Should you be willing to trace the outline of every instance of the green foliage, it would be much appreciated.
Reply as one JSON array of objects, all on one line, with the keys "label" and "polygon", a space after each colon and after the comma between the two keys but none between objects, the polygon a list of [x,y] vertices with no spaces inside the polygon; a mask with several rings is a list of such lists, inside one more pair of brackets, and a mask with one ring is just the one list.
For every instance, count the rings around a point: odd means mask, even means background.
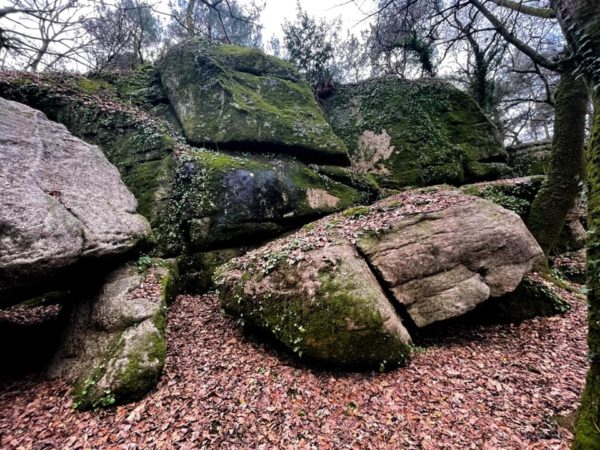
[{"label": "green foliage", "polygon": [[463,192],[470,195],[475,195],[489,200],[520,215],[522,218],[526,218],[529,212],[532,202],[543,183],[544,177],[537,176],[525,179],[521,182],[512,183],[510,182],[505,183],[501,182],[477,185],[467,185],[462,188]]},{"label": "green foliage", "polygon": [[368,214],[370,212],[370,208],[369,207],[361,206],[357,206],[359,207],[355,207],[347,209],[342,212],[342,214],[344,217],[356,219]]},{"label": "green foliage", "polygon": [[141,255],[138,259],[136,263],[136,267],[138,271],[138,272],[142,273],[146,271],[150,268],[154,266],[154,264],[153,260],[150,256],[146,255]]},{"label": "green foliage", "polygon": [[335,29],[332,34],[332,24],[328,23],[323,20],[319,21],[304,11],[298,2],[295,22],[285,21],[282,28],[283,32],[283,39],[290,62],[305,76],[306,80],[314,86],[323,81],[330,75],[330,68],[334,53],[333,42],[335,38]]}]

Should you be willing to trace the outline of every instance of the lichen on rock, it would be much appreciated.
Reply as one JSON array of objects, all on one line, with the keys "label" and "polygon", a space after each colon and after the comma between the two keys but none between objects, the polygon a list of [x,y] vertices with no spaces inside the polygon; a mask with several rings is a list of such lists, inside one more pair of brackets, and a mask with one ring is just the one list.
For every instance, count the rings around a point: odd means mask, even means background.
[{"label": "lichen on rock", "polygon": [[76,303],[71,314],[71,319],[60,348],[47,372],[52,377],[58,377],[75,382],[74,394],[74,408],[81,409],[104,407],[139,399],[155,385],[161,375],[166,353],[166,339],[165,332],[167,304],[177,291],[177,269],[173,261],[153,260],[149,266],[124,266],[110,273],[96,291],[92,288],[84,298]]}]

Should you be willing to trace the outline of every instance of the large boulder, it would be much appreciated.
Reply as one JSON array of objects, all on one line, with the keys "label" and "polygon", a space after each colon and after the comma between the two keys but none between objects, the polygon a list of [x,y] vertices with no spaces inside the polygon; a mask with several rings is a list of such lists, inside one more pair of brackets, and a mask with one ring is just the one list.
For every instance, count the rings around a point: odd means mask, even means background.
[{"label": "large boulder", "polygon": [[411,338],[365,261],[349,242],[341,242],[309,250],[292,241],[280,242],[281,249],[269,247],[235,262],[226,270],[218,274],[223,308],[246,323],[269,333],[300,357],[344,367],[363,366],[374,367],[407,363],[409,358]]},{"label": "large boulder", "polygon": [[108,274],[99,287],[93,286],[83,293],[73,308],[70,321],[59,349],[47,372],[52,377],[58,377],[75,383],[74,406],[79,409],[95,408],[139,399],[155,385],[162,372],[166,351],[165,329],[167,304],[174,294],[177,280],[176,266],[171,261],[155,260],[148,263],[121,267]]},{"label": "large boulder", "polygon": [[497,131],[494,126],[471,97],[442,80],[405,80],[390,78],[367,81],[336,87],[335,93],[327,100],[326,111],[334,132],[343,139],[347,146],[352,163],[356,170],[373,174],[382,186],[394,188],[412,185],[428,185],[438,183],[460,184],[483,179],[493,179],[510,172],[507,162],[507,156]]},{"label": "large boulder", "polygon": [[230,154],[204,150],[190,150],[181,156],[177,164],[164,221],[156,229],[164,252],[171,254],[190,253],[233,244],[247,244],[279,234],[292,227],[345,208],[361,200],[360,194],[354,189],[325,177],[320,176],[300,161],[287,157],[275,159],[267,157]]},{"label": "large boulder", "polygon": [[266,330],[291,350],[332,364],[373,365],[384,362],[394,364],[406,362],[409,338],[401,322],[410,327],[421,327],[465,314],[490,298],[499,297],[514,290],[536,262],[543,257],[543,252],[517,215],[486,200],[462,194],[459,190],[442,187],[403,192],[368,207],[352,208],[305,226],[298,232],[231,261],[218,270],[217,280],[224,309],[248,324]]},{"label": "large boulder", "polygon": [[386,217],[386,229],[371,231],[358,239],[358,248],[374,269],[397,303],[403,305],[416,326],[421,327],[464,314],[490,298],[501,296],[516,289],[523,277],[543,255],[539,246],[517,215],[488,201],[451,193],[437,197],[438,201],[449,202],[445,208],[407,216]]},{"label": "large boulder", "polygon": [[137,201],[122,181],[119,172],[106,158],[100,149],[73,137],[64,126],[50,121],[40,112],[22,104],[0,98],[0,302],[7,303],[15,300],[21,290],[34,286],[42,286],[43,282],[74,267],[80,262],[118,256],[128,251],[149,234],[150,228],[146,219],[136,213]]},{"label": "large boulder", "polygon": [[214,45],[200,39],[191,39],[170,49],[158,65],[163,85],[180,122],[186,137],[193,144],[214,146],[236,150],[253,150],[292,154],[304,160],[346,162],[347,158],[345,145],[332,131],[317,103],[309,85],[302,81],[297,71],[287,62],[265,54],[259,50],[229,45]]},{"label": "large boulder", "polygon": [[360,176],[353,181],[354,189],[344,184],[350,177],[337,181],[328,173],[319,173],[299,160],[283,155],[232,152],[228,153],[191,147],[167,122],[147,113],[169,105],[151,71],[146,67],[141,73],[131,73],[126,87],[109,83],[115,78],[122,84],[123,78],[106,76],[101,80],[66,75],[6,73],[0,77],[0,95],[32,105],[65,126],[77,136],[100,147],[108,158],[119,170],[124,181],[139,202],[139,212],[150,220],[162,255],[173,255],[183,252],[227,247],[240,238],[247,244],[259,242],[267,235],[271,236],[312,220],[319,216],[345,208],[351,203],[364,201],[366,197],[359,192]]}]

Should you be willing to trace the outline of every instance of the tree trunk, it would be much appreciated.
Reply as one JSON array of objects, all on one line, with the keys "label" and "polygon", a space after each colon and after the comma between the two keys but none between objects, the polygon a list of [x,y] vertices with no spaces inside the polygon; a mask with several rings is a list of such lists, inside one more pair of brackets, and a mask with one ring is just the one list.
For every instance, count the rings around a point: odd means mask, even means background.
[{"label": "tree trunk", "polygon": [[588,337],[590,366],[577,422],[573,450],[600,450],[600,95],[600,2],[596,0],[553,0],[551,3],[562,28],[576,56],[587,79],[589,87],[595,91],[593,96],[595,112],[587,158],[587,169],[589,196],[588,217],[587,280],[589,308],[588,312],[589,330]]},{"label": "tree trunk", "polygon": [[587,88],[583,79],[577,79],[573,76],[572,68],[566,68],[562,73],[556,96],[554,131],[550,168],[548,175],[541,189],[533,201],[527,222],[530,230],[546,254],[553,248],[565,223],[566,218],[569,212],[573,207],[580,192],[580,184],[583,173],[583,157],[585,134],[585,121],[589,96]]},{"label": "tree trunk", "polygon": [[188,37],[195,37],[194,18],[194,12],[196,4],[196,0],[188,0],[185,17],[186,31]]}]

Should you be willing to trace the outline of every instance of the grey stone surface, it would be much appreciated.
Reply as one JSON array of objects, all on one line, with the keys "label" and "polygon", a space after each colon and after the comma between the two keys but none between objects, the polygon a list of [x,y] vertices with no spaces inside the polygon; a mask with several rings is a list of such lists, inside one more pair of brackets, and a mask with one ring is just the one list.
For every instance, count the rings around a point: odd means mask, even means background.
[{"label": "grey stone surface", "polygon": [[117,169],[111,165],[99,149],[72,136],[64,126],[50,121],[40,112],[24,105],[0,98],[0,296],[27,286],[39,278],[50,277],[57,270],[72,266],[83,258],[98,258],[117,255],[129,250],[151,230],[145,218],[136,213],[137,202],[122,181]]}]

